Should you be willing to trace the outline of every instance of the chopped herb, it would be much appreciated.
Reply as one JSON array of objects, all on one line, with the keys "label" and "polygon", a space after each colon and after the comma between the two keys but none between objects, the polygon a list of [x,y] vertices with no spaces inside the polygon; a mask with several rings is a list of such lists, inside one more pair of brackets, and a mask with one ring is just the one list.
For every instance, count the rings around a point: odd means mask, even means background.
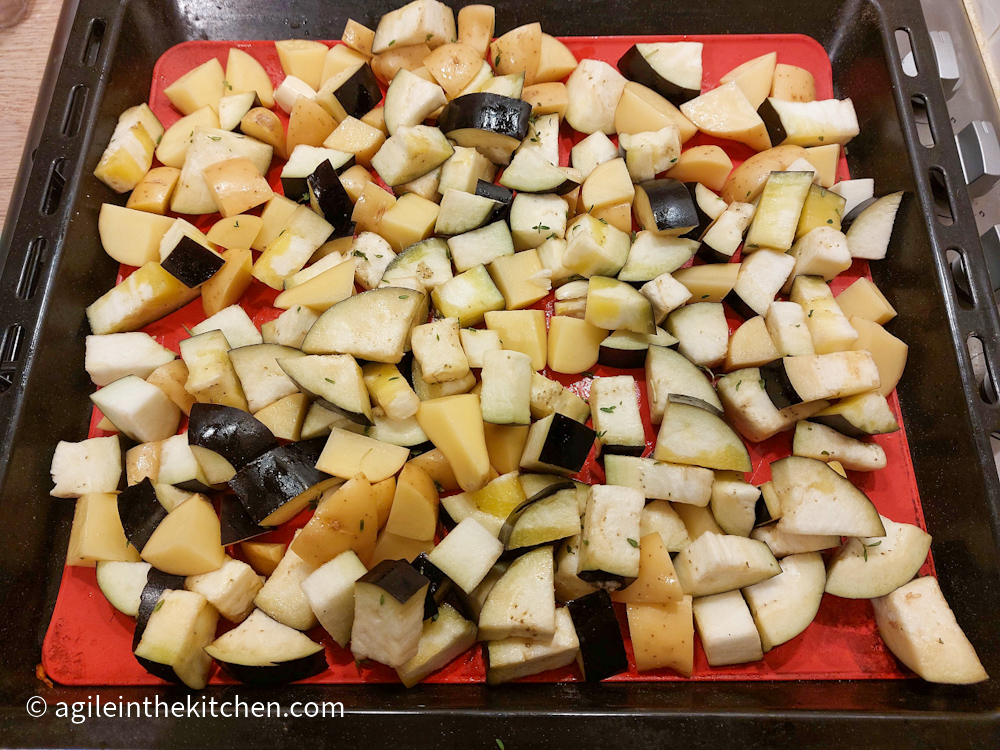
[{"label": "chopped herb", "polygon": [[376,254],[376,256],[375,257],[380,259],[384,257],[382,254]]},{"label": "chopped herb", "polygon": [[594,372],[589,370],[585,371],[581,374],[585,377],[594,378],[595,376]]},{"label": "chopped herb", "polygon": [[868,551],[867,553],[868,548],[878,547],[881,544],[881,540],[875,542],[870,544],[866,544],[862,542],[864,557],[864,561],[867,562],[868,560]]},{"label": "chopped herb", "polygon": [[760,388],[763,390],[765,389],[765,382],[763,378],[762,377],[759,381]]},{"label": "chopped herb", "polygon": [[440,616],[440,612],[436,612],[431,618],[431,622],[436,622]]},{"label": "chopped herb", "polygon": [[536,230],[537,233],[541,234],[542,231],[549,231],[550,227],[540,223],[531,228]]},{"label": "chopped herb", "polygon": [[388,44],[389,47],[393,46],[396,42],[396,40],[392,39]]},{"label": "chopped herb", "polygon": [[327,377],[328,378],[324,378],[326,381],[332,384],[335,384],[335,381]]},{"label": "chopped herb", "polygon": [[598,218],[598,221],[605,225],[608,225],[608,221],[606,219],[602,218]]},{"label": "chopped herb", "polygon": [[573,548],[569,545],[567,545],[566,548],[566,553],[569,554],[573,554]]},{"label": "chopped herb", "polygon": [[701,299],[705,299],[709,298],[710,295],[709,294],[705,294],[701,296]]},{"label": "chopped herb", "polygon": [[628,543],[634,548],[638,548],[639,546],[639,542],[632,538],[627,538]]},{"label": "chopped herb", "polygon": [[831,224],[833,223],[833,219],[827,219],[827,224]]},{"label": "chopped herb", "polygon": [[228,90],[232,91],[234,89],[233,88],[232,84],[227,81],[223,80],[223,85],[228,88]]},{"label": "chopped herb", "polygon": [[499,52],[498,52],[495,57],[494,64],[495,67],[499,67],[500,63],[501,56]]},{"label": "chopped herb", "polygon": [[297,306],[296,310],[297,314],[299,312],[301,312],[301,306]]},{"label": "chopped herb", "polygon": [[439,493],[443,491],[443,487],[439,481],[435,479],[434,481],[433,479],[434,485],[435,487],[438,492]]},{"label": "chopped herb", "polygon": [[156,603],[154,607],[153,612],[157,612],[163,605],[165,600],[161,599]]},{"label": "chopped herb", "polygon": [[633,230],[630,234],[630,242],[634,242],[637,236],[637,232]]},{"label": "chopped herb", "polygon": [[557,238],[557,234],[553,232],[549,234],[546,239],[555,239]]},{"label": "chopped herb", "polygon": [[583,540],[583,542],[582,542],[584,545],[589,546],[589,540]]},{"label": "chopped herb", "polygon": [[392,382],[392,381],[400,379],[400,376],[393,376],[388,379],[388,382]]},{"label": "chopped herb", "polygon": [[359,250],[354,250],[352,254],[355,257],[359,257],[368,262],[369,259],[365,253]]},{"label": "chopped herb", "polygon": [[429,42],[433,37],[434,36],[433,33],[429,33],[426,35],[425,42]]},{"label": "chopped herb", "polygon": [[596,437],[599,439],[603,438],[607,431],[606,430],[604,431],[600,431],[596,433]]},{"label": "chopped herb", "polygon": [[534,143],[539,143],[540,141],[536,134],[535,136],[530,137],[529,140]]},{"label": "chopped herb", "polygon": [[189,336],[193,337],[195,335],[190,328],[189,329],[186,325],[182,324],[182,327],[188,335]]},{"label": "chopped herb", "polygon": [[400,294],[399,299],[404,300],[408,299],[408,295],[401,295]]},{"label": "chopped herb", "polygon": [[747,197],[749,197],[753,191],[749,190],[747,192]]},{"label": "chopped herb", "polygon": [[796,328],[800,328],[801,326],[801,324],[796,324],[795,326]]},{"label": "chopped herb", "polygon": [[364,529],[364,519],[361,519],[360,524],[360,530],[363,531]]},{"label": "chopped herb", "polygon": [[380,606],[384,605],[385,601],[385,596],[383,593],[380,597]]},{"label": "chopped herb", "polygon": [[208,135],[209,139],[215,141],[221,141],[221,136]]},{"label": "chopped herb", "polygon": [[742,383],[742,380],[739,380],[736,385],[735,387],[735,391],[738,391]]},{"label": "chopped herb", "polygon": [[440,335],[438,334],[436,334],[436,339],[439,343],[440,341]]},{"label": "chopped herb", "polygon": [[609,407],[602,407],[601,406],[600,411],[607,413],[614,413],[616,406],[611,406]]},{"label": "chopped herb", "polygon": [[822,142],[825,140],[824,136],[820,135],[819,137],[818,135],[818,139],[821,143]]},{"label": "chopped herb", "polygon": [[367,436],[370,434],[371,426],[372,425],[366,425],[363,432],[364,435]]},{"label": "chopped herb", "polygon": [[498,738],[495,739],[495,740],[499,750],[505,750],[505,746],[503,742]]},{"label": "chopped herb", "polygon": [[829,451],[823,450],[822,452],[821,450],[821,455],[828,456],[830,455]]},{"label": "chopped herb", "polygon": [[808,315],[809,318],[811,318],[814,312],[814,309],[810,309]]},{"label": "chopped herb", "polygon": [[677,157],[675,157],[670,160],[670,163],[674,163],[678,161]]},{"label": "chopped herb", "polygon": [[237,219],[234,223],[234,228],[239,228],[239,222]]}]

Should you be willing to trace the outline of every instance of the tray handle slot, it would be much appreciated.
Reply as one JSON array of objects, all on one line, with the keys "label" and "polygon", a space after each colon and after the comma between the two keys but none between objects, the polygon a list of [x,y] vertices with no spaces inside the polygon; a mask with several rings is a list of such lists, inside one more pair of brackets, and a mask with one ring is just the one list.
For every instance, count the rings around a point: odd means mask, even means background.
[{"label": "tray handle slot", "polygon": [[61,132],[64,137],[71,138],[77,135],[82,125],[84,111],[89,95],[89,87],[85,84],[78,84],[72,88],[68,99],[62,125]]},{"label": "tray handle slot", "polygon": [[969,282],[968,273],[964,251],[954,246],[946,250],[946,258],[951,272],[953,288],[956,299],[961,307],[965,309],[973,309],[976,304],[975,293]]},{"label": "tray handle slot", "polygon": [[51,216],[56,213],[61,203],[66,183],[68,160],[64,157],[55,160],[49,174],[49,178],[43,193],[43,197],[40,209],[42,216]]},{"label": "tray handle slot", "polygon": [[0,393],[9,389],[13,384],[23,339],[23,327],[19,324],[11,324],[4,332],[0,344]]},{"label": "tray handle slot", "polygon": [[954,207],[955,203],[950,183],[944,170],[938,167],[929,167],[928,172],[928,180],[934,202],[936,216],[940,224],[944,226],[953,226],[955,219]]},{"label": "tray handle slot", "polygon": [[42,270],[46,260],[48,245],[48,241],[43,237],[37,237],[29,245],[28,251],[25,256],[15,292],[18,299],[25,300],[31,299],[37,290]]},{"label": "tray handle slot", "polygon": [[966,345],[979,386],[978,393],[983,402],[989,405],[996,405],[1000,399],[997,387],[998,380],[993,362],[993,355],[985,345],[979,335],[974,333],[969,335],[966,340]]},{"label": "tray handle slot", "polygon": [[905,75],[912,78],[917,76],[919,69],[916,59],[909,30],[903,27],[894,30],[894,38],[901,63],[901,67]]},{"label": "tray handle slot", "polygon": [[910,99],[911,107],[919,141],[924,147],[930,149],[936,145],[937,140],[934,130],[929,121],[927,106],[927,98],[922,94],[913,94]]},{"label": "tray handle slot", "polygon": [[87,67],[93,68],[97,64],[103,43],[107,25],[103,18],[92,18],[87,36],[85,40],[81,55],[81,63]]}]

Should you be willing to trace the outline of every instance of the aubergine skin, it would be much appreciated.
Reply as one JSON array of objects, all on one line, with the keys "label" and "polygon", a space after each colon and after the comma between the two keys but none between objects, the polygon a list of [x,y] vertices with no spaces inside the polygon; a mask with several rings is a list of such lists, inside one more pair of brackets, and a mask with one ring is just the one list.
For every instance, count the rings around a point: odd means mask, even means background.
[{"label": "aubergine skin", "polygon": [[769,98],[765,98],[757,111],[764,123],[771,141],[774,146],[780,145],[787,137],[787,133],[780,116],[773,106]]},{"label": "aubergine skin", "polygon": [[189,419],[188,434],[189,444],[211,450],[223,457],[238,471],[250,462],[268,451],[278,447],[278,441],[266,425],[245,411],[224,405],[197,403],[192,406]]},{"label": "aubergine skin", "polygon": [[[168,590],[184,590],[186,578],[165,573],[155,568],[150,568],[147,574],[147,582],[140,595],[140,603],[137,615],[132,647],[133,653],[138,646],[150,617],[154,611],[157,603],[163,593]],[[150,672],[164,679],[170,679],[177,680],[172,667],[154,662],[148,662],[161,670],[166,670],[173,678],[164,676],[146,664],[148,660],[140,659],[140,663]]]},{"label": "aubergine skin", "polygon": [[356,583],[364,583],[376,586],[401,604],[405,604],[422,589],[430,584],[430,580],[418,571],[415,567],[405,560],[384,560],[359,579]]},{"label": "aubergine skin", "polygon": [[334,233],[340,235],[345,234],[351,222],[351,217],[354,207],[338,176],[337,171],[329,160],[324,160],[307,179],[307,183],[311,199],[325,220],[329,222],[334,228]]},{"label": "aubergine skin", "polygon": [[781,409],[801,403],[802,399],[797,393],[786,373],[782,359],[759,367],[765,391],[776,408]]},{"label": "aubergine skin", "polygon": [[555,413],[539,457],[541,462],[575,473],[581,471],[597,436],[594,430],[559,413]]},{"label": "aubergine skin", "polygon": [[644,182],[639,185],[645,192],[649,199],[650,206],[657,229],[663,231],[684,227],[699,226],[700,222],[696,203],[684,183],[671,178],[662,178]]},{"label": "aubergine skin", "polygon": [[552,483],[527,499],[514,508],[505,520],[498,535],[499,540],[503,543],[506,550],[515,527],[522,514],[533,505],[554,495],[561,491],[575,489],[575,483],[568,480]]},{"label": "aubergine skin", "polygon": [[437,125],[446,135],[452,131],[470,128],[498,133],[522,141],[527,135],[530,123],[531,104],[525,101],[490,93],[478,92],[457,97],[447,104],[438,119]]},{"label": "aubergine skin", "polygon": [[669,394],[668,399],[669,403],[678,403],[702,409],[722,419],[726,419],[724,412],[713,405],[701,399],[696,397],[678,394]]},{"label": "aubergine skin", "polygon": [[312,487],[329,478],[327,474],[316,469],[312,451],[302,449],[301,444],[290,444],[270,450],[244,466],[229,483],[252,520],[258,524],[276,510]]},{"label": "aubergine skin", "polygon": [[658,93],[675,105],[678,106],[700,95],[700,90],[687,89],[676,84],[657,73],[639,51],[635,44],[617,61],[617,68],[625,77]]},{"label": "aubergine skin", "polygon": [[478,196],[489,198],[497,202],[486,223],[487,224],[493,223],[497,221],[507,220],[513,200],[514,194],[512,190],[504,186],[488,182],[481,179],[477,183],[475,194]]},{"label": "aubergine skin", "polygon": [[857,218],[868,208],[876,202],[878,198],[873,196],[864,200],[851,209],[841,220],[841,231],[846,232]]},{"label": "aubergine skin", "polygon": [[209,280],[221,269],[225,262],[221,256],[185,235],[181,237],[176,246],[161,263],[162,268],[190,288],[196,288]]},{"label": "aubergine skin", "polygon": [[333,93],[349,116],[359,119],[373,109],[382,100],[382,93],[377,79],[369,64],[365,63]]},{"label": "aubergine skin", "polygon": [[119,515],[125,535],[130,545],[141,551],[158,526],[167,515],[167,511],[158,499],[152,483],[147,476],[139,483],[128,487],[117,496],[117,504]]},{"label": "aubergine skin", "polygon": [[244,684],[267,685],[283,684],[303,680],[321,673],[328,668],[325,652],[322,650],[308,656],[268,666],[234,664],[217,660],[224,672],[236,680]]},{"label": "aubergine skin", "polygon": [[250,517],[243,505],[236,496],[227,494],[221,498],[220,511],[221,541],[223,546],[227,546],[248,540],[273,530],[273,527],[260,526]]},{"label": "aubergine skin", "polygon": [[[697,200],[696,193],[696,188],[698,183],[690,182],[685,184],[694,207],[697,219],[697,225],[691,230],[680,237],[687,239],[699,240],[708,229],[714,220],[706,213],[702,209]],[[706,249],[717,255],[722,255],[702,244],[699,250],[699,257],[702,257],[702,250]],[[725,261],[719,260],[711,260],[707,257],[702,258],[707,262],[728,262],[731,258],[727,257]]]},{"label": "aubergine skin", "polygon": [[447,597],[452,589],[453,583],[449,577],[429,560],[427,553],[421,552],[413,561],[412,566],[430,582],[426,596],[424,618],[425,620],[437,614],[439,603]]},{"label": "aubergine skin", "polygon": [[757,315],[756,311],[747,304],[737,292],[733,289],[723,298],[723,302],[733,309],[734,312],[746,321]]},{"label": "aubergine skin", "polygon": [[620,626],[609,593],[602,588],[595,592],[571,601],[567,604],[576,630],[580,645],[578,660],[587,682],[597,682],[628,670],[628,662]]}]

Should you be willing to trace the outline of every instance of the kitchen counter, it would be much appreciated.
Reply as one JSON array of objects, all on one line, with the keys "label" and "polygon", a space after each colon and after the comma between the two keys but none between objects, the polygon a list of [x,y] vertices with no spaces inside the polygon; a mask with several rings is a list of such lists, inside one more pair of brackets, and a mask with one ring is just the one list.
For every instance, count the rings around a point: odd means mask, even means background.
[{"label": "kitchen counter", "polygon": [[18,168],[53,39],[63,0],[28,0],[31,4],[28,16],[16,27],[0,30],[0,101],[5,102],[4,127],[0,129],[0,197],[0,227],[4,224]]}]

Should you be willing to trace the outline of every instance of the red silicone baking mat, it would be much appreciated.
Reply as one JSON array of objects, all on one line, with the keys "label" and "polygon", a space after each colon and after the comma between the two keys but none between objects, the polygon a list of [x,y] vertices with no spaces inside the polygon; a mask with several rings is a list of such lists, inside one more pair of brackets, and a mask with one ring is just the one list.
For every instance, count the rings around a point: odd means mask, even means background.
[{"label": "red silicone baking mat", "polygon": [[[711,669],[696,641],[693,680],[887,679],[911,676],[888,652],[878,635],[867,600],[846,600],[826,595],[814,622],[798,637],[766,654],[763,662]],[[113,609],[98,589],[93,568],[67,567],[43,647],[43,665],[51,679],[69,685],[150,685],[162,682],[144,671],[130,654],[134,621]],[[716,36],[598,37],[562,39],[578,59],[595,58],[614,64],[634,42],[694,40],[704,42],[702,90],[712,89],[726,72],[746,60],[776,50],[779,62],[802,66],[814,74],[819,100],[833,96],[831,66],[825,51],[817,41],[801,35],[724,35]],[[897,521],[924,525],[904,429],[875,439],[885,450],[889,465],[882,471],[867,473],[850,472],[850,479],[867,493],[882,514]],[[154,70],[150,106],[166,127],[181,117],[162,93],[165,87],[189,70],[215,56],[224,65],[231,45],[245,50],[261,61],[276,86],[284,76],[273,42],[224,42],[194,41],[175,46],[161,57]],[[306,682],[317,683],[397,682],[394,670],[372,662],[356,665],[349,650],[340,648],[318,628],[309,635],[324,642],[330,669]],[[186,330],[205,318],[199,299],[143,330],[176,352]],[[484,682],[485,672],[481,649],[478,645],[426,680],[431,683]],[[756,484],[769,479],[769,462],[790,454],[789,432],[749,447],[754,469],[748,479]],[[270,306],[276,293],[256,281],[240,302],[259,326],[279,313]],[[713,143],[723,146],[736,165],[753,153],[747,146],[698,134],[685,147]],[[686,679],[667,669],[639,674],[632,670],[611,680],[660,681]],[[868,271],[865,261],[859,261],[831,284],[835,294]],[[546,370],[545,374],[570,386],[584,398],[589,394],[590,377],[557,375]],[[526,679],[539,682],[580,680],[577,668],[572,666]],[[603,471],[592,455],[579,479],[593,483],[603,481]],[[308,510],[294,522],[268,536],[277,541],[289,541],[293,528],[305,523]],[[643,370],[635,370],[643,412],[648,415]],[[560,159],[567,165],[572,141],[564,130]],[[212,683],[232,682],[218,667],[213,667]],[[280,191],[278,161],[268,176],[273,187]],[[198,218],[196,224],[207,231],[218,215]],[[651,452],[655,433],[647,421],[647,454]],[[597,366],[594,375],[611,375],[623,371]],[[90,435],[108,435],[94,428],[101,416],[95,410]],[[902,425],[895,392],[888,401]],[[848,176],[846,160],[842,158],[838,171],[840,180]],[[933,574],[933,565],[929,558],[920,574]],[[551,296],[537,305],[551,313]],[[619,614],[624,634],[627,630],[623,609]],[[731,328],[742,322],[730,312]],[[134,269],[122,267],[121,277]]]}]

